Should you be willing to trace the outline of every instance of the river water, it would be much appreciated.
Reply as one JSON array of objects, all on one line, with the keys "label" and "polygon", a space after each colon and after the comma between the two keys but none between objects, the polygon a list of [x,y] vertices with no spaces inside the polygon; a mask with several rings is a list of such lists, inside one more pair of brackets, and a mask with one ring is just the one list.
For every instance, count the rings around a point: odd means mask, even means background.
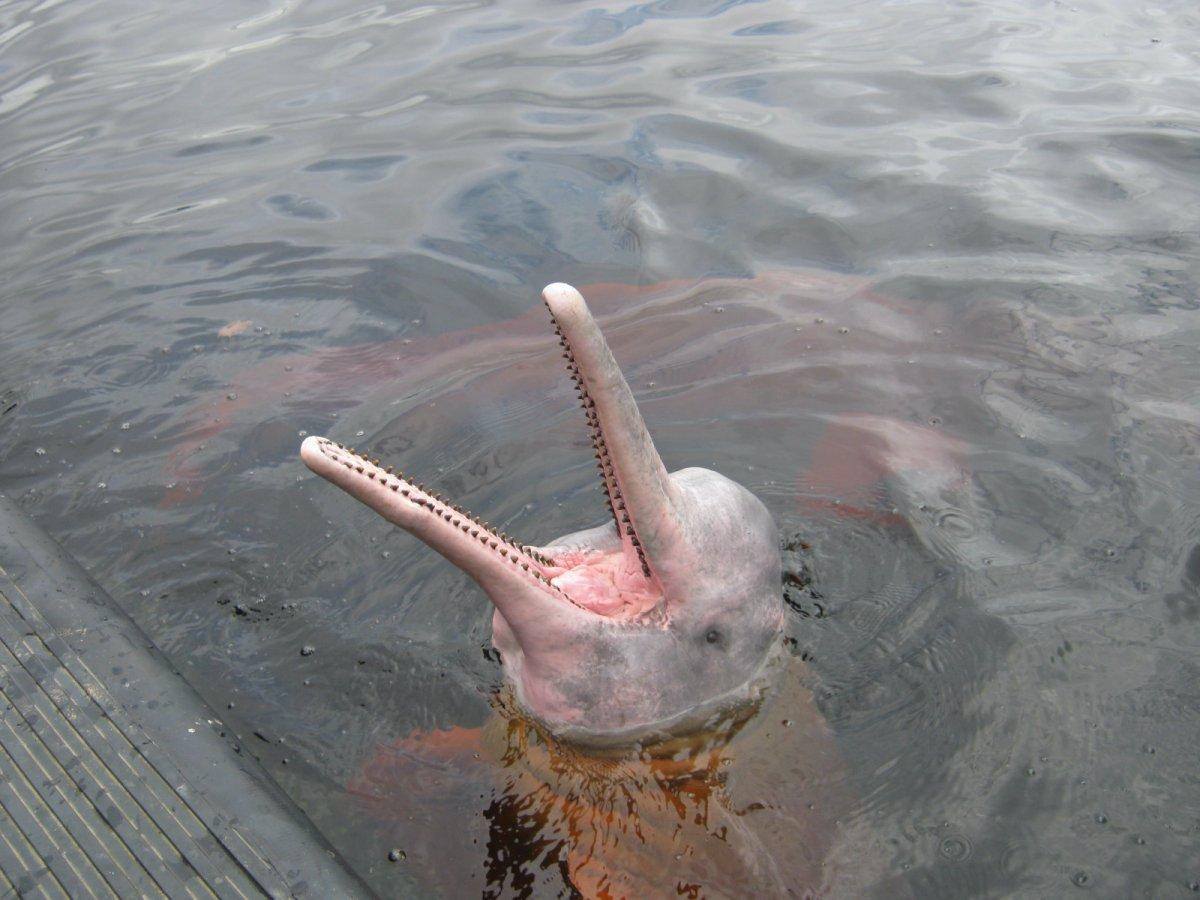
[{"label": "river water", "polygon": [[455,770],[419,748],[423,736],[469,735],[489,721],[488,688],[497,682],[487,599],[460,573],[302,469],[296,453],[302,433],[322,433],[382,455],[532,543],[599,522],[602,511],[584,431],[546,331],[537,291],[548,281],[572,281],[593,298],[669,468],[704,464],[747,484],[768,503],[793,551],[788,630],[838,751],[838,786],[849,801],[831,830],[825,891],[846,896],[1189,896],[1200,880],[1200,476],[1200,266],[1200,14],[1190,2],[659,2],[646,5],[284,2],[11,1],[0,5],[0,485],[79,558],[217,709],[244,752],[258,756],[374,890],[386,895],[450,884],[467,894],[557,896],[570,893],[549,833],[505,834],[488,789],[388,795],[370,775],[390,751],[454,783]]}]

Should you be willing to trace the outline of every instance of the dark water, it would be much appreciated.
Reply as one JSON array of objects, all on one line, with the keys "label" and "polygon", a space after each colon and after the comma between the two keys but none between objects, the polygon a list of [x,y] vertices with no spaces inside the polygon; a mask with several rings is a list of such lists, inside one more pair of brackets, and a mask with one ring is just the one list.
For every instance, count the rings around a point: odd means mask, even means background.
[{"label": "dark water", "polygon": [[506,529],[536,542],[601,520],[584,432],[541,324],[537,290],[550,280],[666,287],[613,291],[609,331],[669,467],[710,465],[754,488],[805,551],[815,590],[798,593],[789,624],[840,752],[848,808],[829,853],[832,893],[926,896],[1187,896],[1200,878],[1200,531],[1197,213],[1200,196],[1200,16],[1192,3],[660,3],[624,5],[51,2],[0,4],[1,487],[70,548],[174,660],[362,874],[381,894],[457,872],[472,891],[563,893],[562,871],[529,851],[524,880],[495,872],[500,835],[487,792],[439,811],[437,840],[401,807],[384,823],[353,790],[374,758],[408,736],[487,722],[489,605],[461,574],[303,471],[295,455],[302,431],[377,449]]}]

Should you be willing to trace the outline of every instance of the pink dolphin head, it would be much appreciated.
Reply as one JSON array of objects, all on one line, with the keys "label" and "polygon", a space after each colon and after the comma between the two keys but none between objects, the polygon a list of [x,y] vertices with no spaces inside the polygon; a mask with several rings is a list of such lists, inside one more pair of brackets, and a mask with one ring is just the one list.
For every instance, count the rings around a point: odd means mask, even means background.
[{"label": "pink dolphin head", "polygon": [[526,546],[494,530],[462,508],[360,453],[322,437],[307,437],[300,452],[309,468],[416,536],[473,577],[494,604],[493,640],[517,696],[527,711],[558,735],[587,743],[620,743],[696,726],[755,694],[782,627],[781,562],[775,526],[767,508],[748,490],[716,472],[693,467],[669,474],[657,453],[628,386],[582,296],[567,284],[552,284],[543,293],[589,426],[611,520],[599,527],[565,536],[544,547]]}]

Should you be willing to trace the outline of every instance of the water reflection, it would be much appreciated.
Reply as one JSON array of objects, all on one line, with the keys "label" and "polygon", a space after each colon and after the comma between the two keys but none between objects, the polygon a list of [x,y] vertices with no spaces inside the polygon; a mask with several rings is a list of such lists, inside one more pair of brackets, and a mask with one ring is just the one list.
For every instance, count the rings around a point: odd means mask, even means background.
[{"label": "water reflection", "polygon": [[[702,732],[647,746],[614,751],[583,751],[553,739],[526,718],[503,691],[492,700],[493,716],[479,729],[453,728],[411,735],[378,749],[348,786],[383,838],[405,848],[406,858],[424,860],[429,889],[452,895],[477,892],[494,897],[537,889],[590,896],[695,896],[802,893],[816,890],[826,880],[825,857],[842,809],[840,763],[829,730],[810,700],[801,663],[793,657],[760,709],[741,710],[714,721]],[[475,809],[471,842],[460,840],[464,809]]]}]

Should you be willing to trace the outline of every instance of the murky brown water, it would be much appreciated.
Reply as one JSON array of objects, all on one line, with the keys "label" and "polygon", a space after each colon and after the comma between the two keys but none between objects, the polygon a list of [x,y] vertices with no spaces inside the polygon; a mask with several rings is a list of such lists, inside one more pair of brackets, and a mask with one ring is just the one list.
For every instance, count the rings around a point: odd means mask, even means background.
[{"label": "murky brown water", "polygon": [[[504,895],[559,896],[571,875],[562,817],[520,814],[539,768],[479,767],[471,748],[498,727],[487,696],[499,673],[487,651],[490,607],[463,575],[305,472],[295,456],[301,432],[319,433],[385,454],[507,530],[538,542],[602,519],[585,436],[544,326],[537,290],[568,279],[594,298],[669,467],[703,464],[749,484],[771,507],[811,587],[790,586],[792,650],[836,749],[821,777],[803,772],[803,741],[738,756],[734,774],[794,800],[819,787],[838,797],[837,821],[795,836],[825,863],[827,889],[842,896],[1190,896],[1200,878],[1200,798],[1195,759],[1200,730],[1200,373],[1196,210],[1200,208],[1200,17],[1189,3],[655,3],[637,6],[431,4],[39,2],[0,5],[1,485],[78,556],[183,670],[379,893],[448,884]],[[400,754],[413,802],[379,803],[379,767]],[[671,789],[694,800],[698,783],[671,774]]]}]

